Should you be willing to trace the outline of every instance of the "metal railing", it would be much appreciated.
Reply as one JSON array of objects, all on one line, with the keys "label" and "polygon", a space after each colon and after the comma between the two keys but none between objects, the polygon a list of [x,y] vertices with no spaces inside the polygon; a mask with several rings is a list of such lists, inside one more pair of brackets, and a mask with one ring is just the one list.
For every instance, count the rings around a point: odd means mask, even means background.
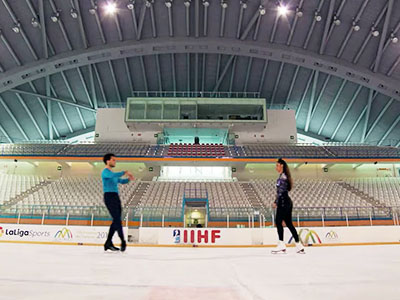
[{"label": "metal railing", "polygon": [[[400,206],[386,207],[372,207],[294,207],[292,214],[293,221],[299,225],[302,221],[321,221],[323,226],[326,221],[345,221],[348,226],[350,221],[363,220],[369,220],[372,226],[374,220],[389,220],[395,225],[399,225]],[[42,224],[47,220],[65,220],[67,225],[70,220],[85,220],[93,222],[99,220],[112,220],[105,206],[75,206],[53,205],[23,205],[10,208],[0,205],[0,218],[17,218],[19,223],[21,219],[42,219]],[[274,225],[275,213],[274,209],[270,208],[255,210],[254,208],[246,207],[229,208],[223,207],[211,207],[209,210],[208,221],[223,227],[230,227],[232,223],[242,223],[244,227],[255,227],[256,222],[260,227],[264,227],[268,224]],[[169,222],[183,222],[182,207],[142,207],[138,208],[128,208],[123,210],[123,220],[127,222],[134,221],[138,222],[141,227],[164,226]]]}]

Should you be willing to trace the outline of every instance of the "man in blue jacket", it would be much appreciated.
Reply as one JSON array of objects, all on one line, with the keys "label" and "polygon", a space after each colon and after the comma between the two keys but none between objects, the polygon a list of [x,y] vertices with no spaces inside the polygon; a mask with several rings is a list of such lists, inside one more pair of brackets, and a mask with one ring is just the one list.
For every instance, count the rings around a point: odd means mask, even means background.
[{"label": "man in blue jacket", "polygon": [[[116,164],[116,158],[114,154],[110,153],[103,156],[103,161],[106,166],[102,173],[102,179],[104,195],[104,202],[112,217],[113,221],[110,227],[108,236],[106,241],[104,245],[104,250],[119,251],[117,250],[125,251],[126,247],[126,242],[123,233],[123,229],[121,223],[121,217],[122,209],[118,191],[118,184],[126,184],[130,181],[134,180],[133,176],[129,171],[113,172],[112,169]],[[121,249],[114,246],[112,242],[112,238],[116,230],[121,240]],[[123,176],[128,176],[128,178],[120,178]]]}]

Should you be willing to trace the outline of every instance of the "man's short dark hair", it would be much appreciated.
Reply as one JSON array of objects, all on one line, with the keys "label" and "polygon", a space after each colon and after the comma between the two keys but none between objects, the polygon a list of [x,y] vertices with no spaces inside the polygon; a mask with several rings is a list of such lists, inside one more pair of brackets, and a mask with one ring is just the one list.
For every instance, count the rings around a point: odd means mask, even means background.
[{"label": "man's short dark hair", "polygon": [[111,153],[107,153],[109,154],[104,155],[103,160],[104,164],[108,164],[106,163],[113,157],[115,157],[115,155]]}]

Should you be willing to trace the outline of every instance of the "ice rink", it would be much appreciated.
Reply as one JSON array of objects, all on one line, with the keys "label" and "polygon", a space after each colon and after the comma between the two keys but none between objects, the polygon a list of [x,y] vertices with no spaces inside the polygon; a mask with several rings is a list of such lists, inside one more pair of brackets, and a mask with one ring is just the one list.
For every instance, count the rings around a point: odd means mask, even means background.
[{"label": "ice rink", "polygon": [[274,255],[270,254],[271,248],[153,248],[129,247],[126,253],[104,253],[101,247],[82,246],[12,244],[0,243],[0,299],[39,299],[43,300],[82,299],[202,299],[206,300],[221,299],[305,299],[309,300],[318,299],[400,299],[400,245],[372,246],[307,247],[307,255],[294,254],[294,248],[289,248],[288,254]]}]

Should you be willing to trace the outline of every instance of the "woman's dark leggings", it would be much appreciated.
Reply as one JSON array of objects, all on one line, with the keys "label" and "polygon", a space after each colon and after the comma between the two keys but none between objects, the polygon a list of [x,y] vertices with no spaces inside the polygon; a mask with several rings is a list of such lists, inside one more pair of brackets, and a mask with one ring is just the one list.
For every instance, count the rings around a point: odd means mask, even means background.
[{"label": "woman's dark leggings", "polygon": [[113,235],[114,235],[115,231],[117,231],[121,241],[124,241],[123,229],[121,223],[121,212],[122,214],[121,202],[118,193],[111,192],[107,192],[105,193],[104,194],[104,200],[105,204],[111,215],[113,219],[113,221],[110,227],[106,243],[111,243]]},{"label": "woman's dark leggings", "polygon": [[278,205],[278,206],[276,214],[276,223],[279,239],[281,241],[283,241],[284,233],[283,224],[282,226],[282,221],[285,221],[285,223],[288,228],[292,234],[293,237],[296,243],[300,241],[299,240],[298,234],[292,222],[292,205],[290,200],[290,205],[287,200],[286,202],[286,206],[284,206]]}]

